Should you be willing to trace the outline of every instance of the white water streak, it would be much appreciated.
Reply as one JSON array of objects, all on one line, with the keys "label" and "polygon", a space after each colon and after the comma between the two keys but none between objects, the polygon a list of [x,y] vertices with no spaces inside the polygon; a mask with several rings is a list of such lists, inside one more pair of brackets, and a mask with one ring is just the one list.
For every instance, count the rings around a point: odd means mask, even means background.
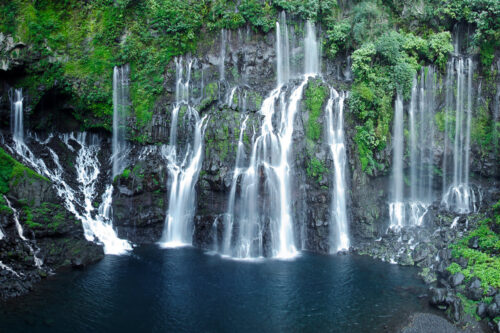
[{"label": "white water streak", "polygon": [[7,204],[10,209],[12,210],[15,223],[18,234],[21,240],[27,245],[30,250],[30,251],[33,256],[35,264],[36,267],[40,269],[43,264],[43,260],[37,257],[39,250],[35,250],[31,245],[27,238],[24,236],[24,232],[21,224],[19,220],[19,212],[13,207],[11,203],[5,195],[3,197]]},{"label": "white water streak", "polygon": [[[206,125],[206,116],[200,118],[198,112],[189,103],[189,89],[192,60],[188,61],[186,77],[183,76],[184,66],[182,58],[176,58],[177,81],[176,86],[176,103],[172,112],[172,119],[169,146],[162,147],[162,154],[167,161],[167,165],[171,178],[169,205],[162,237],[159,243],[163,247],[176,247],[192,244],[192,226],[195,209],[195,186],[201,169],[203,156],[203,138]],[[184,156],[180,156],[181,148],[177,142],[177,133],[178,119],[181,108],[185,111],[183,118],[183,123],[195,128],[190,128],[194,133],[192,140],[185,148]]]},{"label": "white water streak", "polygon": [[343,121],[343,117],[345,94],[344,92],[339,93],[330,87],[330,97],[326,106],[327,126],[327,140],[332,154],[334,165],[334,182],[331,209],[332,218],[330,224],[330,252],[333,253],[340,251],[349,249],[350,243],[348,232],[348,223],[346,199],[346,184],[345,180],[346,154],[344,138]]},{"label": "white water streak", "polygon": [[393,184],[392,201],[389,205],[390,221],[390,227],[397,230],[403,227],[405,216],[405,206],[403,200],[403,149],[404,145],[403,128],[403,106],[402,97],[398,91],[395,106],[395,114],[393,126],[393,169],[392,186]]},{"label": "white water streak", "polygon": [[113,178],[119,174],[122,173],[127,164],[128,146],[126,140],[126,132],[128,108],[128,88],[129,84],[128,80],[129,74],[129,65],[124,65],[119,67],[115,65],[113,73],[113,117],[112,152],[111,161],[112,159],[112,176]]}]

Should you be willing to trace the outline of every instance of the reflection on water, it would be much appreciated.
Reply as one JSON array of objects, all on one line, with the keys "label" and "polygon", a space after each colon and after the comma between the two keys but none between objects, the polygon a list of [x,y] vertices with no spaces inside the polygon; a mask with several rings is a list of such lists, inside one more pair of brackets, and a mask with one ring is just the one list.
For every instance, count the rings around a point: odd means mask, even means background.
[{"label": "reflection on water", "polygon": [[324,256],[305,253],[294,261],[266,260],[255,262],[234,261],[215,255],[207,255],[193,248],[161,249],[152,246],[136,248],[129,256],[106,256],[103,261],[83,271],[73,271],[59,274],[40,284],[35,293],[0,304],[0,332],[80,332],[103,331],[111,332],[148,331],[160,332],[169,331],[213,332],[218,331],[331,331],[338,332],[383,331],[385,326],[393,327],[405,320],[410,313],[417,311],[428,311],[425,300],[417,298],[419,294],[425,293],[425,286],[417,277],[414,269],[387,264],[357,256]]}]

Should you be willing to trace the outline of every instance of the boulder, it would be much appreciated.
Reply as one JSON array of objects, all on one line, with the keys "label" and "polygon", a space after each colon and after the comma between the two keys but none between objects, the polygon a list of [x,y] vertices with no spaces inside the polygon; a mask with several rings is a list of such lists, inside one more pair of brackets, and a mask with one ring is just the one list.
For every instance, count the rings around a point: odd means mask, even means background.
[{"label": "boulder", "polygon": [[450,282],[454,288],[462,284],[465,278],[465,277],[461,272],[457,272],[459,273],[456,273],[450,277]]}]

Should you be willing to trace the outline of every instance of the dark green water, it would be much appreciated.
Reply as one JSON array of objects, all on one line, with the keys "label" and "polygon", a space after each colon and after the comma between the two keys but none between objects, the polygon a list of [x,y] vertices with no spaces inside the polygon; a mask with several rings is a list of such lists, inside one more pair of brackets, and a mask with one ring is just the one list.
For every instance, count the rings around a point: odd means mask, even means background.
[{"label": "dark green water", "polygon": [[324,332],[377,332],[392,331],[407,319],[412,312],[429,311],[426,300],[418,297],[426,292],[426,287],[417,276],[415,269],[379,262],[369,258],[350,255],[344,256],[328,256],[304,253],[293,261],[266,260],[258,262],[245,262],[226,259],[191,248],[164,249],[151,246],[136,248],[130,256],[108,256],[101,262],[85,270],[60,273],[39,284],[36,291],[26,296],[0,304],[0,332]]}]

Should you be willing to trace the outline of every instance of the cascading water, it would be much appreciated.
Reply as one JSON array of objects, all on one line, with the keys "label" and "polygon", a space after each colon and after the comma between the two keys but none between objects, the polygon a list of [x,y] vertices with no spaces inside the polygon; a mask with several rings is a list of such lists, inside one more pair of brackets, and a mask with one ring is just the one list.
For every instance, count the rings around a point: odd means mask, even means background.
[{"label": "cascading water", "polygon": [[[17,146],[16,151],[27,163],[40,174],[49,178],[55,187],[59,197],[64,200],[65,207],[81,221],[86,239],[90,241],[98,241],[102,243],[106,254],[123,254],[132,248],[127,241],[118,238],[112,226],[112,222],[108,217],[96,214],[93,204],[96,198],[96,188],[100,167],[97,156],[100,149],[100,143],[95,136],[90,139],[91,144],[87,144],[86,133],[78,133],[76,136],[72,134],[65,134],[58,137],[71,151],[75,151],[70,141],[76,142],[79,146],[75,167],[77,174],[78,189],[73,189],[64,178],[66,174],[59,161],[59,157],[50,147],[45,146],[54,138],[51,134],[46,141],[38,141],[37,137],[31,138],[39,143],[44,145],[56,166],[56,170],[49,169],[41,158],[37,158],[27,145],[23,144]],[[110,203],[112,191],[107,190],[102,205]]]},{"label": "cascading water", "polygon": [[245,155],[243,139],[248,119],[248,114],[242,122],[240,128],[240,133],[238,143],[236,159],[235,164],[228,203],[228,208],[227,212],[225,216],[223,244],[222,253],[227,255],[231,255],[231,244],[233,228],[234,218],[234,210],[236,193],[237,183],[239,177],[243,169],[242,162],[246,160]]},{"label": "cascading water", "polygon": [[23,113],[23,96],[22,89],[16,89],[10,91],[11,107],[11,131],[14,140],[16,144],[24,144],[24,136]]},{"label": "cascading water", "polygon": [[283,84],[289,81],[290,77],[289,43],[288,28],[286,21],[286,16],[284,12],[281,12],[280,17],[280,21],[276,23],[276,48],[277,70],[277,77],[278,83]]},{"label": "cascading water", "polygon": [[392,200],[389,204],[390,222],[390,227],[397,230],[403,227],[405,218],[405,205],[403,199],[403,149],[404,145],[403,128],[404,124],[403,121],[403,103],[401,94],[398,91],[395,106],[395,114],[393,126],[393,164],[392,187]]},{"label": "cascading water", "polygon": [[433,201],[432,185],[433,181],[433,150],[435,98],[436,84],[436,78],[433,66],[421,69],[420,82],[415,77],[413,81],[411,99],[409,111],[409,132],[410,140],[409,144],[410,160],[410,185],[409,216],[408,225],[422,225],[428,207]]},{"label": "cascading water", "polygon": [[[24,131],[22,118],[23,106],[22,90],[17,89],[15,98],[11,98],[13,114],[13,136],[15,145],[14,149],[10,148],[23,158],[27,163],[40,174],[47,176],[53,183],[59,196],[64,200],[66,208],[82,221],[85,236],[90,242],[97,238],[104,246],[104,253],[109,254],[121,254],[131,249],[130,245],[127,241],[118,238],[112,227],[112,221],[107,217],[99,215],[95,217],[91,214],[94,210],[93,203],[95,201],[97,177],[100,172],[100,167],[97,156],[100,149],[100,143],[95,140],[88,147],[86,143],[86,133],[79,133],[76,137],[72,135],[61,135],[60,138],[72,152],[74,149],[69,143],[70,138],[75,141],[81,146],[76,161],[76,169],[78,176],[79,190],[83,195],[83,201],[77,196],[75,190],[70,187],[63,177],[65,173],[59,161],[58,155],[46,145],[55,137],[51,133],[43,143],[36,135],[33,139],[47,148],[56,166],[56,170],[50,170],[42,159],[37,157],[24,142]],[[82,216],[75,207],[79,207],[85,211]],[[112,191],[107,191],[109,197],[106,201],[111,200]]]},{"label": "cascading water", "polygon": [[226,103],[229,107],[232,107],[234,103],[234,98],[236,91],[237,93],[238,87],[239,86],[236,86],[232,88],[227,96]]},{"label": "cascading water", "polygon": [[348,222],[346,202],[346,185],[345,180],[346,154],[344,138],[343,121],[343,117],[345,94],[343,91],[340,95],[335,89],[330,88],[330,97],[326,106],[327,126],[327,140],[332,154],[334,165],[334,182],[331,208],[332,216],[330,226],[330,252],[333,253],[344,250],[348,250],[350,245],[348,230]]},{"label": "cascading water", "polygon": [[19,214],[17,210],[13,207],[11,203],[6,196],[3,196],[4,199],[8,206],[11,210],[13,212],[13,216],[18,234],[20,239],[27,245],[30,251],[33,256],[34,262],[36,267],[40,269],[43,264],[43,260],[37,257],[37,255],[39,251],[38,248],[36,251],[26,238],[24,235],[24,232],[21,224],[19,220]]},{"label": "cascading water", "polygon": [[[292,258],[298,253],[295,243],[292,217],[290,176],[292,172],[289,161],[294,127],[294,120],[306,85],[310,77],[319,73],[319,54],[314,27],[310,21],[306,25],[304,73],[307,73],[300,84],[293,89],[287,100],[286,96],[287,90],[285,86],[289,79],[290,74],[288,36],[285,16],[282,14],[280,21],[276,23],[277,86],[263,102],[260,111],[262,118],[260,134],[254,138],[248,166],[245,170],[237,163],[233,176],[233,182],[224,234],[224,253],[239,258],[247,258],[267,256],[279,258]],[[241,194],[239,200],[235,200],[234,193],[238,177],[240,177]],[[279,113],[275,112],[275,107],[279,103]],[[272,122],[277,115],[279,120]]]},{"label": "cascading water", "polygon": [[316,32],[314,24],[310,21],[306,21],[306,36],[304,40],[304,56],[305,62],[304,71],[306,74],[310,74],[315,75],[320,73],[319,63],[319,56],[320,50],[319,43],[316,38]]},{"label": "cascading water", "polygon": [[[162,147],[162,153],[167,162],[167,167],[171,177],[169,204],[165,225],[160,242],[161,247],[173,247],[192,244],[192,222],[195,206],[195,187],[202,164],[203,150],[203,137],[206,124],[205,117],[201,118],[195,108],[190,105],[189,95],[192,60],[188,61],[186,74],[184,77],[184,62],[182,58],[176,58],[176,101],[172,114],[169,146]],[[178,120],[180,112],[184,112],[182,122],[184,127],[189,127],[188,133],[193,133],[192,140],[183,148],[177,143],[177,132]]]},{"label": "cascading water", "polygon": [[126,166],[127,161],[128,149],[126,141],[126,132],[128,109],[128,101],[129,95],[128,91],[129,81],[129,65],[125,65],[121,66],[115,66],[113,74],[113,125],[112,148],[112,178],[121,173]]},{"label": "cascading water", "polygon": [[[469,183],[470,145],[470,138],[472,111],[472,76],[474,68],[471,56],[466,58],[458,56],[451,59],[451,63],[447,68],[453,73],[450,74],[450,81],[456,80],[456,92],[454,114],[455,128],[453,145],[450,145],[453,149],[453,169],[452,173],[453,177],[452,182],[445,191],[442,198],[442,205],[448,209],[461,214],[468,213],[477,210],[480,197],[480,193],[475,190]],[[446,101],[446,108],[447,116],[445,117],[447,132],[446,134],[451,133],[451,122],[453,106],[452,95],[451,92]],[[447,183],[448,169],[444,174],[443,182]],[[446,155],[443,164],[443,168],[447,168]]]},{"label": "cascading water", "polygon": [[5,264],[1,261],[0,262],[0,268],[9,272],[17,277],[24,276],[24,274],[20,273],[20,274],[15,271],[9,266]]}]

